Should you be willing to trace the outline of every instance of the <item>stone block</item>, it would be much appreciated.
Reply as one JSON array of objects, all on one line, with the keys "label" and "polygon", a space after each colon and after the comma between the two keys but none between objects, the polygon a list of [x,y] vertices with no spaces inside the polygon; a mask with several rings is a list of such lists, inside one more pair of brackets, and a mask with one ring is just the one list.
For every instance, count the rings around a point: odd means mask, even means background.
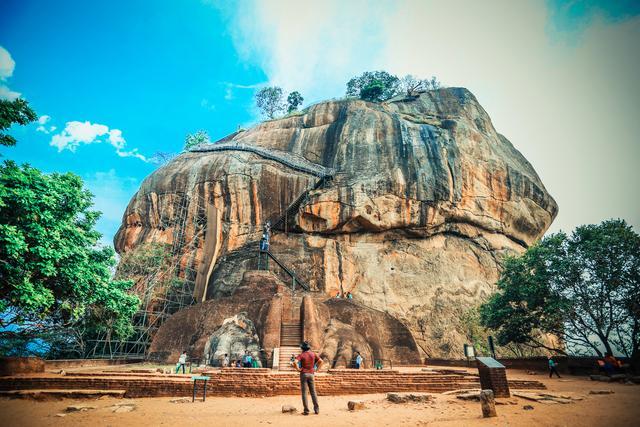
[{"label": "stone block", "polygon": [[595,395],[601,395],[610,394],[614,394],[614,391],[612,390],[592,390],[588,392],[590,393],[588,394]]},{"label": "stone block", "polygon": [[366,406],[364,402],[359,400],[355,400],[353,401],[349,401],[347,406],[350,411],[353,411],[366,409]]},{"label": "stone block", "polygon": [[295,413],[297,412],[297,408],[291,405],[283,405],[282,408],[282,413]]}]

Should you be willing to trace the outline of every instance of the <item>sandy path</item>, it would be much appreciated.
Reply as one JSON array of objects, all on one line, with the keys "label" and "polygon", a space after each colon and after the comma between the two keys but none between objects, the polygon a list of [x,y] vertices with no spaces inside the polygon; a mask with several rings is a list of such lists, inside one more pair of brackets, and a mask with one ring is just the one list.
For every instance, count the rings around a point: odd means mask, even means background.
[{"label": "sandy path", "polygon": [[[264,398],[208,398],[205,403],[170,403],[171,398],[72,400],[38,402],[29,400],[0,400],[0,425],[13,426],[152,426],[159,425],[192,427],[203,425],[228,426],[296,426],[302,423],[309,426],[408,426],[412,425],[447,426],[607,426],[640,426],[640,386],[591,382],[580,377],[569,377],[568,381],[549,380],[539,375],[530,378],[542,380],[549,387],[549,391],[584,397],[584,400],[569,404],[544,404],[513,397],[509,400],[518,403],[497,406],[498,418],[482,419],[479,403],[461,401],[451,396],[435,395],[434,403],[420,404],[394,404],[386,402],[385,395],[338,396],[320,398],[321,414],[306,417],[281,413],[281,405],[290,404],[301,410],[300,398],[296,396],[280,396]],[[98,409],[80,413],[71,413],[62,418],[54,416],[73,404],[93,405]],[[346,401],[355,399],[366,400],[368,408],[362,411],[350,412],[346,409]],[[109,406],[132,401],[137,407],[132,413],[113,413]],[[612,395],[588,395],[589,390],[610,389],[616,392]],[[523,410],[524,405],[532,405],[534,410]]]}]

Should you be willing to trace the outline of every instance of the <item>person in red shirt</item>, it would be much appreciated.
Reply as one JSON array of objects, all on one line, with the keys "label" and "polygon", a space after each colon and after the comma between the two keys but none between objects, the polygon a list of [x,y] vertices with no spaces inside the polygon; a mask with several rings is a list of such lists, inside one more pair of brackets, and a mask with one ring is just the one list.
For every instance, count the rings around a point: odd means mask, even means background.
[{"label": "person in red shirt", "polygon": [[310,346],[308,342],[304,341],[300,346],[303,352],[296,357],[296,362],[293,362],[293,366],[300,374],[301,391],[304,410],[302,415],[308,415],[309,411],[307,399],[307,386],[312,398],[315,415],[319,414],[319,406],[315,388],[315,380],[314,375],[317,370],[319,370],[323,363],[323,360],[310,350]]}]

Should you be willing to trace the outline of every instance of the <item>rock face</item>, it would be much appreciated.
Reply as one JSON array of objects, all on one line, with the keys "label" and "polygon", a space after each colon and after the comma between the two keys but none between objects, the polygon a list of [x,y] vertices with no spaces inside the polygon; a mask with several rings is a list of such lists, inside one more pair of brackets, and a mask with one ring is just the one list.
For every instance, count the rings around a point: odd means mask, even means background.
[{"label": "rock face", "polygon": [[224,358],[225,354],[229,355],[233,354],[237,355],[241,355],[249,352],[254,358],[259,359],[260,342],[253,323],[247,316],[246,312],[242,312],[224,320],[222,324],[213,334],[205,346],[204,353],[210,365],[212,361],[219,361]]},{"label": "rock face", "polygon": [[[263,123],[225,139],[224,143],[256,147],[335,170],[334,179],[308,192],[301,205],[286,218],[287,232],[273,234],[270,249],[316,291],[328,296],[352,291],[356,303],[388,313],[409,328],[422,356],[438,357],[459,356],[466,337],[460,320],[464,312],[492,293],[504,254],[520,252],[543,235],[555,217],[558,208],[530,164],[493,126],[489,117],[471,93],[464,88],[447,88],[380,104],[354,100],[333,101],[316,104],[299,115]],[[127,208],[114,244],[120,253],[148,241],[173,242],[176,227],[195,244],[184,246],[181,263],[197,269],[199,283],[194,290],[196,301],[213,301],[234,295],[245,271],[256,268],[256,242],[265,219],[279,217],[295,199],[318,183],[318,177],[309,171],[248,151],[207,151],[183,153],[147,178]],[[339,337],[349,325],[338,319],[331,322],[332,337]],[[205,215],[206,227],[202,221],[179,221],[178,214],[182,206],[191,218]]]}]

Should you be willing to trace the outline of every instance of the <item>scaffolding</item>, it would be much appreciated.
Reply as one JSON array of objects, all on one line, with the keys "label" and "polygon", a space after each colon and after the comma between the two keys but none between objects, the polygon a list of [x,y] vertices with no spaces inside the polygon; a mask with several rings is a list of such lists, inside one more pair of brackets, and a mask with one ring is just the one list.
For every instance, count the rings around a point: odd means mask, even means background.
[{"label": "scaffolding", "polygon": [[160,225],[161,228],[173,228],[172,241],[168,250],[167,262],[160,264],[154,272],[141,280],[136,286],[143,290],[141,307],[132,319],[134,333],[126,340],[113,338],[110,331],[105,332],[95,340],[91,340],[87,357],[96,358],[147,358],[149,345],[155,333],[165,320],[178,311],[194,303],[194,292],[197,273],[196,264],[196,252],[206,233],[206,204],[202,197],[192,196],[188,193],[176,194],[178,199],[174,204],[174,214],[171,220]]},{"label": "scaffolding", "polygon": [[[166,319],[178,311],[195,303],[194,294],[197,271],[197,251],[205,237],[207,220],[206,213],[208,201],[201,196],[190,196],[199,192],[175,194],[179,199],[174,205],[174,214],[171,220],[160,225],[161,228],[173,228],[173,237],[168,256],[168,269],[164,264],[140,280],[136,286],[143,290],[141,307],[131,320],[135,331],[128,339],[124,340],[112,337],[109,330],[94,340],[89,340],[89,349],[84,356],[92,358],[148,358],[150,344],[156,332]],[[306,202],[311,192],[327,186],[332,180],[335,174],[334,169],[326,168],[294,155],[242,144],[232,143],[197,148],[190,151],[247,151],[280,163],[290,168],[316,176],[319,180],[288,205],[284,212],[276,214],[272,217],[273,230],[288,232],[294,218],[302,204]],[[265,252],[265,259],[272,258],[278,266],[291,278],[294,290],[296,285],[310,291],[309,286],[290,269],[270,253]],[[259,241],[255,241],[256,252],[259,252]]]}]

